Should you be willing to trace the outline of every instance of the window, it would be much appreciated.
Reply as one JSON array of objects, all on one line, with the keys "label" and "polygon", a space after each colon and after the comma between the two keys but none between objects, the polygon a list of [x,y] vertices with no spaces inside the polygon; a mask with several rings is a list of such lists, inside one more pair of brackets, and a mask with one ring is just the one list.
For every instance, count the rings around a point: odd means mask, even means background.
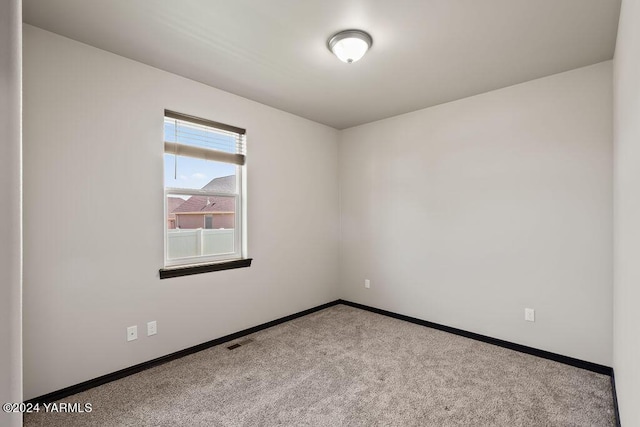
[{"label": "window", "polygon": [[[161,270],[161,279],[164,272],[181,267],[197,265],[200,273],[204,264],[218,265],[227,261],[242,260],[246,255],[243,245],[243,196],[242,191],[245,165],[245,130],[227,125],[165,110],[164,131],[165,269]],[[204,269],[208,271],[237,267],[228,265],[249,266],[235,262],[219,268]]]}]

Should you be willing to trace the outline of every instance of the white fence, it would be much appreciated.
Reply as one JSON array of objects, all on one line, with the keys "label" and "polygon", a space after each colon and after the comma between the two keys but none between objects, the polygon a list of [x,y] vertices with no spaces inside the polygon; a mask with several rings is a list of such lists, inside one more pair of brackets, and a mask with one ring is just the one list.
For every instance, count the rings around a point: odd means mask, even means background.
[{"label": "white fence", "polygon": [[167,242],[169,259],[174,259],[197,256],[230,253],[234,253],[234,229],[174,229],[168,231],[168,240]]}]

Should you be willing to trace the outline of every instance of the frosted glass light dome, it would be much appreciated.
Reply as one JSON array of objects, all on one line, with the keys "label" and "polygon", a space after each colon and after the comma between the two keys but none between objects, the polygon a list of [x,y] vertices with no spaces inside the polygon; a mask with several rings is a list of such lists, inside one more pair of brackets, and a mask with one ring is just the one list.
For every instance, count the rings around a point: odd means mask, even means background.
[{"label": "frosted glass light dome", "polygon": [[372,45],[372,38],[368,33],[358,30],[347,30],[338,33],[331,37],[328,42],[329,49],[342,61],[346,63],[352,63],[360,60]]}]

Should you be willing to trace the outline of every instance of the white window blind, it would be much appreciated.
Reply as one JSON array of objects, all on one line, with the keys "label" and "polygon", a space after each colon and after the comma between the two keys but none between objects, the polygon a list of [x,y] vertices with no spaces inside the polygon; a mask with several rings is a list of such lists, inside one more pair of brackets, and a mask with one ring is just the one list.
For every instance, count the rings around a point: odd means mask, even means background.
[{"label": "white window blind", "polygon": [[245,130],[237,127],[165,110],[165,126],[168,125],[169,132],[165,132],[164,149],[166,153],[177,155],[236,164],[237,165],[245,165]]}]

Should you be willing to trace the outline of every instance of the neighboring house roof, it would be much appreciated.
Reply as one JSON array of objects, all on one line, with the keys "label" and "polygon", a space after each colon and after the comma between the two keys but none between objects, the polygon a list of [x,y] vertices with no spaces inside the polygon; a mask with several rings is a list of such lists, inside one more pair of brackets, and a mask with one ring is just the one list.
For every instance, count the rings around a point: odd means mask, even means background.
[{"label": "neighboring house roof", "polygon": [[181,198],[177,197],[168,197],[167,201],[168,203],[168,213],[170,214],[174,212],[176,208],[178,208],[185,200]]},{"label": "neighboring house roof", "polygon": [[205,185],[202,189],[205,190],[220,192],[227,192],[231,193],[235,192],[236,186],[236,175],[230,175],[222,177],[215,178]]},{"label": "neighboring house roof", "polygon": [[[192,196],[178,206],[172,213],[194,213],[217,212],[235,212],[235,199],[231,197],[201,196]],[[218,192],[234,192],[236,183],[236,176],[232,175],[218,178],[214,178],[201,189]]]}]

